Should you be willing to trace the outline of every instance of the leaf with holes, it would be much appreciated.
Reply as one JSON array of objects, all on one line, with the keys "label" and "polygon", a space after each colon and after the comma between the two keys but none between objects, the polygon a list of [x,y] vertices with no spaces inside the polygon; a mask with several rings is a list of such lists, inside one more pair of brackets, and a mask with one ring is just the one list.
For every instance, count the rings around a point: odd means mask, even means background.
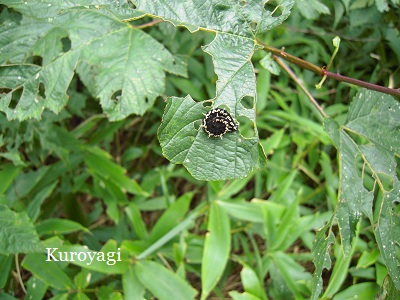
[{"label": "leaf with holes", "polygon": [[329,270],[331,267],[331,261],[329,253],[329,250],[335,239],[334,235],[331,231],[330,227],[332,224],[332,219],[317,233],[313,247],[312,251],[313,255],[313,260],[315,267],[313,282],[313,290],[311,300],[316,300],[320,294],[322,290],[323,284],[322,279],[322,275],[323,269]]},{"label": "leaf with holes", "polygon": [[[145,32],[115,18],[110,12],[110,3],[106,5],[107,10],[103,9],[71,8],[53,5],[51,10],[44,8],[41,1],[29,1],[30,6],[38,2],[38,10],[32,11],[19,2],[7,1],[10,6],[35,18],[25,16],[18,24],[14,21],[2,27],[0,43],[0,60],[3,64],[0,69],[0,88],[4,91],[0,96],[0,110],[6,113],[9,119],[40,118],[44,109],[49,109],[56,113],[60,112],[68,100],[67,89],[77,69],[82,79],[94,96],[99,98],[104,111],[111,120],[119,120],[131,114],[144,114],[146,110],[152,106],[156,98],[164,92],[165,82],[165,71],[186,77],[186,65],[184,61],[168,52],[165,47]],[[39,56],[43,58],[42,64],[26,64],[27,59]],[[21,45],[13,55],[9,48],[16,44]],[[91,76],[86,76],[83,66],[91,70]],[[133,17],[142,14],[130,9]],[[125,15],[128,8],[124,8]]]},{"label": "leaf with holes", "polygon": [[183,99],[174,97],[168,99],[163,120],[158,133],[164,155],[173,163],[182,163],[195,178],[202,180],[217,180],[242,177],[246,176],[251,170],[251,166],[258,166],[260,160],[260,156],[263,155],[262,149],[258,148],[258,138],[246,139],[241,136],[238,131],[225,134],[222,138],[210,138],[204,130],[200,128],[201,120],[207,110],[202,103],[197,103],[189,96]]},{"label": "leaf with holes", "polygon": [[[355,228],[362,215],[368,217],[374,223],[372,210],[375,190],[379,189],[376,208],[378,217],[375,229],[375,233],[379,248],[396,288],[400,290],[400,273],[399,262],[395,254],[399,250],[400,226],[400,215],[396,206],[400,200],[400,182],[396,173],[397,164],[395,158],[395,153],[400,153],[400,103],[390,96],[363,89],[355,97],[350,107],[346,123],[340,127],[334,120],[325,119],[325,128],[333,141],[339,153],[340,174],[339,199],[336,216],[338,221],[345,255],[349,251],[352,240],[355,235]],[[374,183],[371,188],[366,188],[365,177],[371,177]]]},{"label": "leaf with holes", "polygon": [[[204,118],[203,114],[207,112],[203,105],[193,102],[190,96],[184,99],[174,98],[168,100],[162,124],[159,129],[158,135],[165,156],[175,163],[183,163],[189,171],[195,178],[205,180],[216,180],[245,177],[254,167],[259,167],[265,163],[265,155],[259,142],[257,129],[255,123],[256,81],[251,58],[257,47],[255,36],[283,22],[288,16],[295,1],[286,0],[272,10],[264,9],[265,1],[242,1],[223,4],[219,1],[207,1],[208,10],[204,11],[204,1],[195,0],[182,2],[167,0],[154,2],[150,1],[138,0],[134,2],[139,10],[172,22],[176,26],[180,25],[187,27],[191,31],[202,29],[216,32],[215,38],[209,45],[202,47],[204,51],[212,56],[215,69],[218,79],[216,89],[216,96],[212,101],[213,108],[221,108],[227,111],[232,117],[234,123],[239,123],[239,131],[228,131],[219,138],[215,136],[208,137],[201,125]],[[254,130],[254,135],[245,137],[241,135],[240,123],[252,122]],[[242,100],[251,98],[253,102],[249,108],[244,105]],[[274,16],[279,9],[282,14]],[[215,121],[222,122],[221,118]]]}]

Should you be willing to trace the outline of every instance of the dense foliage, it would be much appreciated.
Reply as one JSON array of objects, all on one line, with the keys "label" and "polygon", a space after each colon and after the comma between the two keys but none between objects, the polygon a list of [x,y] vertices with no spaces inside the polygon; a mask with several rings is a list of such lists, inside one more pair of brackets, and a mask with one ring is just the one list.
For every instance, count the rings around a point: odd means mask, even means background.
[{"label": "dense foliage", "polygon": [[[0,255],[0,299],[7,299],[238,299],[350,299],[355,296],[361,299],[397,299],[400,292],[400,183],[399,179],[400,127],[399,98],[328,80],[318,89],[314,88],[320,79],[317,75],[292,65],[300,86],[281,70],[261,43],[274,46],[319,66],[327,66],[333,52],[332,39],[338,35],[342,40],[331,70],[365,81],[391,87],[400,87],[400,9],[398,0],[228,1],[123,1],[3,0],[0,8]],[[202,127],[204,115],[213,107],[225,108],[240,126],[220,138],[209,137]],[[86,259],[70,261],[47,261],[49,250],[81,253]],[[102,252],[115,254],[111,261],[89,258]],[[319,103],[319,111],[303,91],[304,86]]]}]

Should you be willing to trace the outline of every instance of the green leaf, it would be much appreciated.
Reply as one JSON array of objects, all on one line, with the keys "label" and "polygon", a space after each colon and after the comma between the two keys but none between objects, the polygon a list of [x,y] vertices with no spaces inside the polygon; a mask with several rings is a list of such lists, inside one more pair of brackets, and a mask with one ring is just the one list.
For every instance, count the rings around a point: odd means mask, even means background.
[{"label": "green leaf", "polygon": [[0,275],[0,289],[4,289],[4,288],[6,284],[10,273],[11,273],[11,269],[13,261],[13,256],[11,255],[0,255],[0,270],[2,270],[1,274]]},{"label": "green leaf", "polygon": [[74,280],[75,286],[79,289],[83,289],[87,287],[90,284],[91,276],[92,275],[88,269],[82,269],[76,276],[75,274]]},{"label": "green leaf", "polygon": [[340,289],[343,283],[347,277],[350,263],[353,257],[357,242],[358,236],[357,234],[355,241],[354,240],[350,251],[347,256],[345,256],[339,244],[335,244],[335,263],[327,286],[325,292],[321,298],[332,298]]},{"label": "green leaf", "polygon": [[[40,17],[45,19],[31,19],[25,15],[20,24],[12,24],[11,28],[5,28],[4,35],[0,42],[0,61],[16,60],[21,64],[27,56],[38,55],[44,57],[43,66],[25,64],[17,65],[3,65],[0,69],[1,88],[6,88],[8,92],[1,94],[0,110],[6,113],[8,119],[40,118],[44,109],[49,109],[58,114],[68,101],[67,89],[80,60],[92,69],[92,76],[80,76],[83,81],[100,101],[103,109],[112,121],[122,119],[131,114],[143,114],[163,92],[165,87],[165,71],[186,77],[186,65],[184,61],[168,52],[163,45],[144,32],[111,16],[102,10],[74,9],[67,8],[65,13],[44,12]],[[9,46],[17,43],[23,45],[14,56],[2,55]],[[62,53],[61,39],[66,37],[70,40],[71,48]],[[30,1],[29,4],[35,6],[41,11],[41,1]],[[20,3],[9,4],[25,13]],[[40,96],[39,89],[41,83],[44,87],[44,97]],[[15,93],[18,89],[23,91],[20,96]],[[49,47],[49,43],[55,47]]]},{"label": "green leaf", "polygon": [[65,272],[53,261],[46,261],[46,257],[42,254],[27,254],[22,263],[23,267],[28,270],[35,276],[44,282],[53,287],[59,290],[68,290],[73,288],[74,286],[71,280]]},{"label": "green leaf", "polygon": [[362,299],[375,299],[375,295],[379,292],[380,288],[379,287],[376,283],[370,282],[365,282],[357,284],[351,286],[337,294],[333,298],[333,300],[341,300]]},{"label": "green leaf", "polygon": [[[46,34],[54,27],[49,23],[45,23],[41,20],[29,19],[23,19],[19,22],[13,21],[6,21],[0,28],[1,37],[0,42],[0,63],[3,64],[7,62],[11,63],[20,63],[24,61],[29,53],[34,47],[34,46],[38,41],[38,37],[43,34],[43,41],[45,41],[52,36]],[[28,3],[37,4],[33,0]],[[2,1],[5,5],[7,1]],[[45,50],[50,51],[50,48]],[[54,41],[52,43],[54,46]]]},{"label": "green leaf", "polygon": [[0,298],[3,300],[18,300],[18,299],[12,296],[7,293],[7,294],[4,292],[0,292]]},{"label": "green leaf", "polygon": [[208,295],[216,285],[221,277],[227,263],[231,246],[230,225],[230,221],[226,212],[219,206],[218,202],[212,202],[211,204],[208,225],[208,232],[206,235],[202,261],[201,277],[202,283],[202,292],[201,299],[206,299]]},{"label": "green leaf", "polygon": [[159,239],[169,231],[176,226],[180,224],[183,218],[187,212],[193,196],[194,194],[192,191],[183,195],[172,204],[163,214],[158,220],[154,226],[151,233],[150,237],[150,241],[154,242]]},{"label": "green leaf", "polygon": [[357,263],[357,268],[362,268],[364,269],[372,265],[376,262],[378,258],[380,253],[379,252],[377,249],[372,249],[372,251],[364,251],[359,259]]},{"label": "green leaf", "polygon": [[120,19],[131,19],[141,17],[143,14],[130,7],[128,2],[123,0],[103,1],[96,1],[80,0],[70,1],[50,0],[42,1],[44,0],[28,1],[3,0],[3,3],[14,8],[16,10],[27,16],[35,18],[48,18],[55,17],[65,11],[72,8],[76,10],[79,9],[89,10],[90,9],[99,11],[110,14]]},{"label": "green leaf", "polygon": [[318,18],[320,14],[330,14],[330,12],[329,8],[318,0],[297,0],[296,4],[301,14],[308,19],[314,19]]},{"label": "green leaf", "polygon": [[194,225],[194,220],[198,217],[205,206],[205,203],[201,203],[183,220],[177,225],[156,241],[152,244],[144,251],[137,256],[139,260],[144,258],[158,249],[174,238],[180,233],[184,230],[186,230]]},{"label": "green leaf", "polygon": [[[237,5],[223,4],[217,1],[212,1],[208,3],[210,13],[196,13],[204,7],[203,1],[186,1],[182,3],[165,0],[157,3],[150,1],[135,1],[138,9],[170,21],[176,25],[184,25],[192,31],[200,29],[207,29],[217,33],[215,39],[202,50],[212,56],[216,74],[218,78],[216,90],[216,96],[212,101],[212,107],[225,107],[235,119],[246,118],[252,123],[254,130],[254,136],[247,138],[243,137],[239,132],[227,133],[222,139],[214,138],[209,138],[200,126],[205,109],[201,104],[193,102],[190,96],[183,99],[174,98],[167,101],[167,107],[158,134],[164,155],[173,162],[183,164],[195,178],[205,180],[218,180],[245,177],[254,167],[259,167],[265,163],[265,155],[259,142],[258,133],[255,124],[256,85],[254,70],[250,60],[256,48],[255,35],[270,29],[286,19],[294,2],[286,0],[279,4],[282,14],[276,18],[271,12],[264,9],[264,3],[253,1],[244,1]],[[241,101],[246,96],[255,100],[252,108],[245,108]]]},{"label": "green leaf", "polygon": [[381,13],[387,11],[389,11],[389,7],[387,1],[388,0],[375,0],[375,3],[377,8]]},{"label": "green leaf", "polygon": [[51,184],[41,189],[34,197],[29,203],[27,209],[27,213],[30,219],[34,222],[36,221],[40,213],[40,209],[42,204],[46,199],[52,193],[58,182],[56,181]]},{"label": "green leaf", "polygon": [[165,156],[174,163],[182,163],[196,179],[207,180],[220,180],[224,179],[245,177],[254,167],[259,166],[259,157],[258,138],[254,138],[248,139],[244,138],[237,132],[226,134],[222,139],[218,138],[209,138],[207,134],[201,129],[195,129],[195,123],[198,127],[206,110],[201,103],[195,103],[189,95],[184,100],[174,97],[167,100],[167,105],[162,123],[159,129],[158,136]]},{"label": "green leaf", "polygon": [[311,299],[313,300],[317,299],[321,292],[323,287],[322,274],[323,269],[329,270],[331,267],[331,261],[329,253],[330,246],[335,240],[334,234],[332,233],[330,228],[332,220],[327,224],[317,233],[315,241],[313,247],[312,251],[314,259],[313,260],[315,267],[313,282],[313,287]]},{"label": "green leaf", "polygon": [[0,205],[0,254],[7,254],[26,253],[39,252],[44,249],[40,244],[39,238],[31,221],[25,212],[17,213],[14,212],[4,205]]},{"label": "green leaf", "polygon": [[240,203],[233,203],[222,201],[218,205],[225,210],[229,215],[239,220],[255,223],[264,223],[264,217],[262,211],[258,205],[254,203],[250,202]]},{"label": "green leaf", "polygon": [[301,295],[299,287],[297,283],[301,281],[310,279],[310,274],[305,272],[303,267],[299,264],[295,262],[295,261],[292,257],[285,253],[280,251],[275,251],[277,252],[273,252],[272,257],[274,263],[279,271],[281,277],[288,288],[293,294],[295,299],[300,299]]},{"label": "green leaf", "polygon": [[125,208],[126,215],[127,213],[128,218],[132,224],[134,230],[139,237],[143,240],[147,240],[148,238],[148,233],[146,227],[146,226],[143,220],[140,212],[136,204],[132,202]]},{"label": "green leaf", "polygon": [[112,157],[108,152],[104,151],[99,148],[95,147],[88,147],[84,153],[84,160],[87,165],[92,173],[97,177],[101,179],[109,180],[117,186],[122,190],[125,190],[133,194],[140,194],[146,196],[148,195],[140,186],[135,180],[130,178],[125,174],[126,170],[117,164],[112,161]]},{"label": "green leaf", "polygon": [[214,0],[207,2],[207,10],[204,10],[204,1],[198,0],[193,0],[181,2],[172,0],[155,1],[133,0],[138,9],[149,14],[161,17],[165,20],[169,20],[176,26],[186,26],[191,32],[201,29],[205,29],[217,32],[223,32],[238,36],[251,37],[256,33],[262,33],[282,23],[289,15],[294,2],[293,0],[284,0],[279,5],[282,11],[281,15],[276,16],[268,10],[264,9],[264,2],[258,1],[244,1],[238,5],[231,3],[221,3],[220,1]]},{"label": "green leaf", "polygon": [[261,66],[266,69],[273,74],[278,76],[280,73],[280,69],[278,64],[272,59],[272,55],[271,53],[267,53],[267,55],[262,59],[260,61]]},{"label": "green leaf", "polygon": [[266,299],[265,291],[264,290],[263,285],[260,281],[256,273],[253,269],[246,265],[243,265],[243,268],[240,274],[243,287],[245,291],[246,292],[255,296],[260,299]]},{"label": "green leaf", "polygon": [[0,172],[0,194],[4,194],[14,179],[19,173],[21,171],[22,167],[17,167],[11,164],[4,164],[1,169]]},{"label": "green leaf", "polygon": [[49,286],[49,285],[44,282],[38,278],[34,276],[32,276],[28,281],[26,284],[27,289],[26,298],[27,299],[43,299]]},{"label": "green leaf", "polygon": [[164,300],[168,300],[172,299],[177,300],[186,300],[193,299],[197,293],[189,284],[176,274],[165,268],[159,264],[149,261],[139,261],[134,265],[134,270],[141,284],[147,288],[157,299]]},{"label": "green leaf", "polygon": [[47,219],[39,223],[36,227],[37,232],[39,235],[54,234],[65,234],[77,231],[82,231],[89,232],[89,230],[80,224],[74,221],[66,219]]},{"label": "green leaf", "polygon": [[62,294],[58,294],[51,298],[49,299],[52,300],[68,300],[69,298],[69,293],[60,293]]},{"label": "green leaf", "polygon": [[[394,211],[396,203],[400,201],[400,183],[396,174],[396,161],[393,153],[400,153],[400,104],[393,97],[363,89],[353,98],[346,123],[341,127],[335,122],[329,119],[325,120],[325,127],[339,152],[340,174],[339,199],[336,216],[340,228],[343,246],[346,256],[350,249],[350,244],[355,234],[355,228],[362,214],[366,216],[372,221],[373,190],[369,191],[364,186],[363,179],[365,175],[365,169],[359,166],[359,161],[370,171],[375,182],[375,189],[380,189],[382,193],[382,203],[379,208],[378,220],[375,232],[379,248],[396,288],[400,290],[400,273],[399,262],[396,258],[396,242],[400,237],[399,231],[400,217],[399,213]],[[389,185],[385,186],[384,177],[389,178]],[[365,144],[359,145],[358,139],[366,140]]]},{"label": "green leaf", "polygon": [[132,267],[130,266],[127,271],[123,274],[122,279],[123,287],[124,291],[124,295],[126,299],[137,300],[143,300],[144,298],[145,289],[144,285],[142,285]]},{"label": "green leaf", "polygon": [[239,293],[235,291],[231,291],[230,293],[229,291],[229,296],[230,296],[235,300],[259,300],[261,299],[251,294],[246,292],[242,293]]},{"label": "green leaf", "polygon": [[400,290],[400,267],[399,256],[395,254],[398,253],[398,242],[400,239],[400,217],[399,213],[394,211],[395,205],[396,202],[400,202],[400,183],[397,182],[392,191],[383,193],[382,198],[382,204],[380,208],[378,225],[375,229],[376,237],[381,254],[385,262],[394,284],[397,290]]}]

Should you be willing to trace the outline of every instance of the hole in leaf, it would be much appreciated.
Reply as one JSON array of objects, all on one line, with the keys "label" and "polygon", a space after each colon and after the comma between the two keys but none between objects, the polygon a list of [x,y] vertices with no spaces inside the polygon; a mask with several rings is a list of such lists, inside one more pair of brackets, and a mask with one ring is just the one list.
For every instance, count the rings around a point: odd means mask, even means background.
[{"label": "hole in leaf", "polygon": [[201,125],[202,125],[202,120],[198,120],[193,123],[195,129],[198,130],[199,130]]},{"label": "hole in leaf", "polygon": [[386,174],[382,173],[377,173],[377,175],[382,184],[385,191],[389,191],[393,190],[393,185],[394,183],[392,178]]},{"label": "hole in leaf", "polygon": [[230,6],[223,4],[216,4],[215,6],[215,10],[218,11],[222,11],[229,10],[230,8]]},{"label": "hole in leaf", "polygon": [[203,101],[202,105],[204,106],[202,107],[207,107],[205,108],[210,107],[212,106],[212,102],[210,101]]},{"label": "hole in leaf", "polygon": [[229,108],[227,107],[229,106],[224,105],[220,105],[217,107],[225,110],[230,114],[231,114],[231,112]]},{"label": "hole in leaf", "polygon": [[400,168],[397,167],[400,166],[400,156],[399,158],[396,154],[395,157],[394,155],[396,163],[395,167],[396,171],[396,176],[399,181],[400,181]]},{"label": "hole in leaf", "polygon": [[250,27],[252,31],[255,31],[257,29],[258,23],[255,21],[251,21],[250,23]]},{"label": "hole in leaf", "polygon": [[278,2],[279,1],[272,0],[274,1],[267,1],[264,6],[264,9],[270,13],[270,16],[274,17],[278,17],[282,15],[283,11],[283,9]]},{"label": "hole in leaf", "polygon": [[241,99],[241,103],[244,107],[248,109],[252,109],[254,106],[254,97],[248,96],[246,96]]},{"label": "hole in leaf", "polygon": [[20,89],[15,90],[12,95],[10,103],[9,102],[8,108],[14,110],[18,104],[19,101],[18,100],[21,96],[22,92],[22,88],[18,88]]},{"label": "hole in leaf", "polygon": [[[114,92],[112,96],[111,95],[111,100],[115,102],[116,103],[118,103],[120,100],[120,98],[122,94],[122,90],[117,90],[119,91]],[[146,99],[147,101],[147,98]]]},{"label": "hole in leaf", "polygon": [[15,109],[17,107],[18,101],[17,97],[11,97],[11,100],[9,105],[8,103],[8,108],[11,109]]},{"label": "hole in leaf", "polygon": [[132,9],[136,9],[137,8],[135,4],[131,3],[133,2],[129,0],[126,2],[128,2],[128,6]]},{"label": "hole in leaf", "polygon": [[395,200],[393,203],[393,210],[400,218],[399,213],[400,215],[400,206],[399,201]]},{"label": "hole in leaf", "polygon": [[0,88],[0,94],[7,94],[13,91],[11,90],[13,89],[6,88]]},{"label": "hole in leaf", "polygon": [[61,51],[66,52],[67,52],[71,50],[71,40],[67,37],[65,37],[61,39],[63,50]]},{"label": "hole in leaf", "polygon": [[145,103],[149,103],[149,100],[146,96],[145,101]]},{"label": "hole in leaf", "polygon": [[41,67],[43,59],[41,56],[33,56],[32,59],[32,63],[36,65],[40,65]]},{"label": "hole in leaf", "polygon": [[239,123],[239,131],[241,135],[247,138],[251,138],[255,136],[254,128],[254,124],[252,120],[251,120],[247,117],[243,116],[239,116],[237,119],[237,120]]},{"label": "hole in leaf", "polygon": [[45,98],[45,85],[41,82],[40,81],[38,91],[38,95],[43,98]]},{"label": "hole in leaf", "polygon": [[[370,169],[365,163],[361,155],[358,154],[355,158],[353,167],[356,170],[358,177],[362,179],[364,188],[368,190],[368,191],[372,191],[374,188],[375,183],[375,179],[372,177],[372,173]],[[342,176],[345,183],[346,185],[349,179],[348,176],[351,176],[352,170],[351,171],[352,166],[348,167],[350,168],[344,168]]]}]

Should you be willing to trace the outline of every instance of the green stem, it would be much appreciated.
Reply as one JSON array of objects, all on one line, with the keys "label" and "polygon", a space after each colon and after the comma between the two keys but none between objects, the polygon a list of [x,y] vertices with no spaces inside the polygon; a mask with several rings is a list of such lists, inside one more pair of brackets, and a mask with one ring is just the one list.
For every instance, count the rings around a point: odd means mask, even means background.
[{"label": "green stem", "polygon": [[372,90],[388,94],[394,96],[400,97],[400,89],[394,89],[385,87],[367,82],[359,80],[345,76],[330,72],[309,62],[306,61],[287,53],[283,50],[278,49],[267,45],[258,40],[257,41],[258,44],[263,47],[263,49],[296,65],[313,72],[321,76],[326,76],[335,80],[352,84]]},{"label": "green stem", "polygon": [[[339,49],[340,42],[340,38],[337,36],[332,40],[335,49],[327,66],[325,69],[328,71],[329,70],[331,65],[332,65],[334,59]],[[321,88],[327,77],[328,76],[324,75],[319,84],[316,85],[316,88],[319,89]]]}]

